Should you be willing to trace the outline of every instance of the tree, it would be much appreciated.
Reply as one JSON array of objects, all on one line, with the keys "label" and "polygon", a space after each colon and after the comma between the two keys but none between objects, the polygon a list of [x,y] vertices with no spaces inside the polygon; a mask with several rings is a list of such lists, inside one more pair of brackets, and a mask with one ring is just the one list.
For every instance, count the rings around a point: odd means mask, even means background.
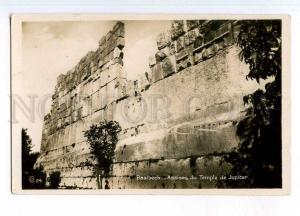
[{"label": "tree", "polygon": [[264,86],[265,90],[258,89],[254,93],[244,96],[244,102],[247,106],[245,118],[240,121],[237,126],[237,134],[240,139],[239,147],[225,157],[225,160],[233,165],[232,172],[233,175],[244,175],[248,176],[247,180],[239,183],[233,182],[228,182],[228,186],[233,187],[239,187],[276,188],[281,187],[282,183],[281,172],[282,174],[281,143],[281,48],[281,20],[250,20],[241,21],[241,28],[237,38],[237,45],[241,48],[240,57],[242,61],[249,65],[249,72],[245,79],[255,79],[259,84],[261,80],[267,80],[267,84]]},{"label": "tree", "polygon": [[109,177],[112,167],[113,162],[115,155],[115,151],[116,145],[118,141],[118,135],[121,130],[119,123],[115,121],[106,121],[106,120],[97,125],[92,125],[89,130],[85,131],[84,135],[87,139],[87,141],[90,145],[90,151],[95,162],[93,169],[94,175],[96,175],[97,181],[98,189],[102,189],[102,179]]},{"label": "tree", "polygon": [[49,176],[49,184],[50,182],[49,188],[52,189],[58,189],[59,185],[61,181],[60,172],[58,171],[53,171],[55,172],[51,172]]},{"label": "tree", "polygon": [[46,175],[43,170],[43,167],[39,166],[41,167],[34,168],[34,165],[40,153],[36,152],[32,153],[32,141],[30,137],[27,132],[27,129],[22,128],[21,134],[22,144],[21,148],[22,154],[22,188],[25,189],[40,189],[45,188],[45,183]]}]

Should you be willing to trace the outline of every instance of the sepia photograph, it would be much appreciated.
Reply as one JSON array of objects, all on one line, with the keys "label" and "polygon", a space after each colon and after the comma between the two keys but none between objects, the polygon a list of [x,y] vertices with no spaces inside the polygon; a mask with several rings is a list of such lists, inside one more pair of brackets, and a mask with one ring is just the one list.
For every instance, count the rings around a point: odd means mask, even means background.
[{"label": "sepia photograph", "polygon": [[289,194],[289,130],[290,124],[289,113],[290,19],[283,15],[245,16],[231,16],[225,15],[211,16],[189,15],[148,16],[46,15],[16,15],[11,16],[11,35],[12,63],[11,67],[12,189],[13,193],[50,193],[69,192],[124,193],[233,194],[242,193],[255,194]]}]

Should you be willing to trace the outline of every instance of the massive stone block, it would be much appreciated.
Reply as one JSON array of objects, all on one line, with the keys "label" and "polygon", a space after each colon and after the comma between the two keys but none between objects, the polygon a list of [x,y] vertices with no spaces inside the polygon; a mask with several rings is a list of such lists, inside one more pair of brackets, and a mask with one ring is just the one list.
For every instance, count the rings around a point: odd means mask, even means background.
[{"label": "massive stone block", "polygon": [[185,33],[184,28],[184,21],[182,20],[175,20],[177,21],[172,21],[171,28],[171,39],[173,40],[177,39],[177,38]]},{"label": "massive stone block", "polygon": [[156,63],[156,58],[154,54],[153,56],[150,56],[149,59],[149,66],[151,69],[154,65],[155,67],[155,65],[157,62]]},{"label": "massive stone block", "polygon": [[162,79],[163,79],[163,74],[162,65],[161,63],[157,63],[154,67],[151,68],[152,72],[152,82],[154,83]]},{"label": "massive stone block", "polygon": [[117,37],[123,37],[124,39],[125,33],[124,23],[120,22],[117,22],[117,23],[113,28],[114,35]]},{"label": "massive stone block", "polygon": [[188,31],[189,30],[193,29],[199,26],[200,25],[200,21],[198,20],[187,20],[186,23]]},{"label": "massive stone block", "polygon": [[182,36],[178,38],[177,39],[175,42],[176,46],[175,44],[176,49],[176,53],[178,53],[183,50],[185,45],[184,40],[184,36]]},{"label": "massive stone block", "polygon": [[157,46],[159,50],[169,45],[171,39],[170,37],[170,33],[168,32],[164,32],[160,33],[157,37]]},{"label": "massive stone block", "polygon": [[188,46],[194,43],[195,41],[200,35],[199,29],[198,28],[196,29],[191,30],[184,35],[184,42],[185,46]]},{"label": "massive stone block", "polygon": [[156,62],[159,63],[165,58],[167,57],[167,54],[163,51],[159,50],[161,51],[158,51],[155,55]]},{"label": "massive stone block", "polygon": [[166,58],[162,61],[162,68],[164,75],[164,77],[170,76],[172,74],[176,72],[176,62],[174,54],[173,56],[170,56]]}]

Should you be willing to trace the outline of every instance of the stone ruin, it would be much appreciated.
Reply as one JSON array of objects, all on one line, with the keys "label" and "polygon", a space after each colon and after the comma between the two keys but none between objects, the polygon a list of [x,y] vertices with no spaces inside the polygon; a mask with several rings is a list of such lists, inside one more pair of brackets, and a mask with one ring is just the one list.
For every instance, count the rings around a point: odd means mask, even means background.
[{"label": "stone ruin", "polygon": [[45,116],[40,153],[36,166],[42,164],[47,174],[58,170],[62,176],[60,188],[69,188],[92,189],[97,188],[96,179],[93,175],[88,143],[83,136],[83,131],[88,130],[90,126],[104,120],[114,120],[120,123],[122,130],[116,149],[112,175],[108,180],[110,187],[115,189],[146,188],[216,188],[216,181],[187,181],[183,179],[172,180],[164,178],[146,181],[138,179],[139,176],[164,177],[211,175],[224,175],[229,173],[231,166],[223,161],[221,156],[239,144],[235,133],[236,124],[243,115],[244,108],[242,97],[257,87],[244,79],[249,67],[238,59],[239,48],[234,44],[240,27],[239,22],[234,20],[176,20],[171,22],[170,30],[157,35],[157,52],[149,57],[149,70],[135,80],[127,80],[123,67],[123,49],[125,45],[125,24],[119,21],[99,42],[98,50],[87,53],[76,66],[64,74],[58,76],[50,112]]}]

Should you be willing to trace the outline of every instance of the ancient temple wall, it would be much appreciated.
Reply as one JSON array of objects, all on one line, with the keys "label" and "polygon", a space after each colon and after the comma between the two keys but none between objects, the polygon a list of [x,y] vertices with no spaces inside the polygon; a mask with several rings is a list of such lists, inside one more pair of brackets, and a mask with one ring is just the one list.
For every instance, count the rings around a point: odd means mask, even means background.
[{"label": "ancient temple wall", "polygon": [[[255,83],[245,81],[248,67],[238,59],[239,49],[233,44],[240,25],[234,21],[209,21],[173,21],[170,30],[157,36],[157,51],[149,59],[149,71],[135,80],[127,80],[123,69],[122,50],[125,45],[124,24],[119,23],[104,37],[100,40],[98,50],[89,53],[71,70],[64,75],[59,76],[53,99],[51,111],[45,118],[41,151],[38,163],[43,165],[48,174],[56,170],[60,171],[62,178],[61,187],[88,188],[96,188],[96,182],[93,176],[88,144],[82,134],[93,124],[112,119],[118,121],[122,128],[117,147],[112,176],[109,181],[112,188],[201,188],[216,187],[216,182],[206,181],[167,180],[167,176],[216,175],[229,173],[230,164],[226,164],[220,156],[238,145],[238,139],[235,134],[237,121],[242,117],[244,108],[242,97],[258,87]],[[137,176],[156,176],[165,177],[155,181],[139,180]]]}]

